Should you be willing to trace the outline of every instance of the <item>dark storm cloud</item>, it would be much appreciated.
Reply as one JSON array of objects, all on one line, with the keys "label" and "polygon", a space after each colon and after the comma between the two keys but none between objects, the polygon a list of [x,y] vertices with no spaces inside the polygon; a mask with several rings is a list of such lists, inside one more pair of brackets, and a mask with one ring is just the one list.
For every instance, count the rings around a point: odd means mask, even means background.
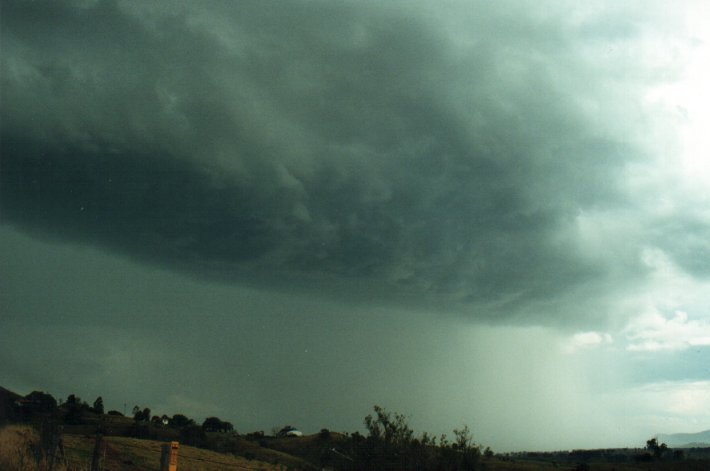
[{"label": "dark storm cloud", "polygon": [[238,188],[220,188],[219,177],[209,175],[191,163],[144,151],[111,151],[99,153],[77,147],[62,148],[4,138],[2,145],[3,155],[9,156],[3,163],[2,183],[4,216],[62,237],[91,241],[99,240],[116,247],[126,247],[140,256],[208,263],[212,261],[237,262],[258,257],[274,245],[273,236],[264,223],[251,215],[260,213],[253,198],[240,192]]},{"label": "dark storm cloud", "polygon": [[602,208],[619,202],[618,171],[639,152],[619,137],[598,114],[613,116],[617,89],[624,83],[583,81],[599,66],[574,47],[583,39],[591,42],[633,34],[623,23],[599,32],[595,25],[574,25],[554,17],[526,24],[507,11],[479,4],[471,14],[473,32],[448,28],[420,6],[385,6],[349,3],[218,3],[166,13],[156,7],[106,2],[5,2],[2,19],[1,207],[3,220],[36,233],[94,244],[142,259],[195,273],[244,280],[255,277],[265,284],[292,279],[347,284],[363,281],[393,294],[427,293],[453,300],[515,303],[562,292],[601,273],[606,267],[581,256],[567,229],[581,208]]}]

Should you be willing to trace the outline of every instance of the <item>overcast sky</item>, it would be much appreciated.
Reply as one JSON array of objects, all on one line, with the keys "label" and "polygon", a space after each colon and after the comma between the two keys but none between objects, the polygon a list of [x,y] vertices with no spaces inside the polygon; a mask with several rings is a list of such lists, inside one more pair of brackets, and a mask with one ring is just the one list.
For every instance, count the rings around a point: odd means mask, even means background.
[{"label": "overcast sky", "polygon": [[388,1],[264,1],[214,2],[48,1],[3,1],[1,14],[0,227],[0,384],[23,394],[39,388],[62,398],[73,392],[90,402],[101,394],[109,408],[148,406],[157,414],[216,415],[245,432],[292,424],[311,434],[325,428],[354,432],[375,403],[408,416],[414,430],[441,433],[468,424],[476,441],[497,451],[643,445],[654,433],[710,430],[710,91],[710,4],[703,1]]}]

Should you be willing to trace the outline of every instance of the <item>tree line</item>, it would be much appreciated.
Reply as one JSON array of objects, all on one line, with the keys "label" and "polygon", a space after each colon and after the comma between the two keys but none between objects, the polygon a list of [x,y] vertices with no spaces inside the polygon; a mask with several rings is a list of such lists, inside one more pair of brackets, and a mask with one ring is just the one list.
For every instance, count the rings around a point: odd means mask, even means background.
[{"label": "tree line", "polygon": [[[436,470],[479,470],[482,459],[490,458],[493,454],[488,448],[484,452],[474,443],[469,428],[454,429],[451,441],[444,435],[435,437],[426,433],[418,435],[410,428],[404,415],[390,412],[376,405],[373,414],[366,415],[364,422],[367,433],[333,434],[324,428],[317,437],[318,456],[310,462],[317,461],[319,466],[326,466],[345,471],[362,469],[381,470],[397,469]],[[200,424],[183,414],[165,415],[153,415],[150,408],[136,405],[132,410],[132,420],[129,435],[139,438],[161,438],[156,432],[162,430],[178,435],[181,443],[211,449],[217,442],[222,449],[215,450],[237,452],[236,439],[257,440],[262,447],[276,446],[272,440],[288,440],[288,433],[293,427],[283,427],[275,437],[266,437],[263,432],[255,432],[241,436],[235,432],[232,423],[213,416],[207,418]],[[48,393],[34,391],[15,403],[15,418],[21,421],[33,423],[46,435],[47,454],[54,453],[60,441],[61,425],[86,425],[95,424],[97,438],[106,433],[103,424],[108,416],[125,416],[121,412],[114,410],[105,411],[102,397],[97,397],[91,405],[74,394],[70,395],[66,401],[57,401]],[[210,439],[207,433],[225,436],[227,441]]]}]

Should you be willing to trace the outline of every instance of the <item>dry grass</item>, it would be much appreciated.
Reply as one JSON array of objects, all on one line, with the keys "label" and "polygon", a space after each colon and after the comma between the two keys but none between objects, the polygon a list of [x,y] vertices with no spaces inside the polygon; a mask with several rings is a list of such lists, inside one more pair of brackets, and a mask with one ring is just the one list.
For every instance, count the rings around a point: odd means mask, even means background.
[{"label": "dry grass", "polygon": [[[161,442],[120,437],[105,437],[102,452],[101,468],[105,471],[156,471],[160,466]],[[39,437],[36,431],[28,426],[11,425],[0,429],[0,471],[46,471],[49,467],[45,459],[36,460],[33,451],[39,448]],[[270,471],[285,469],[286,466],[262,462],[257,460],[250,460],[227,454],[222,454],[182,445],[179,452],[178,469],[185,471],[249,470]],[[54,466],[54,471],[89,471],[94,445],[94,438],[90,436],[67,434],[62,437],[66,457]]]},{"label": "dry grass", "polygon": [[4,470],[31,471],[38,469],[37,465],[29,449],[29,445],[33,440],[37,442],[37,437],[33,430],[28,427],[9,426],[0,429],[0,469]]},{"label": "dry grass", "polygon": [[[157,441],[122,437],[105,437],[102,453],[102,468],[106,471],[154,471],[160,468],[161,445],[166,443]],[[286,468],[256,460],[248,460],[244,458],[197,448],[181,445],[178,455],[178,469],[182,471],[196,471],[247,470],[272,471]],[[94,439],[86,436],[65,434],[63,438],[68,463],[71,467],[89,462],[94,445]]]},{"label": "dry grass", "polygon": [[[36,450],[39,450],[39,437],[36,431],[28,426],[10,425],[0,429],[0,470],[7,471],[44,471],[50,468],[47,458],[43,456],[37,456]],[[81,466],[70,468],[63,462],[57,462],[54,467],[54,471],[79,471],[87,468]]]}]

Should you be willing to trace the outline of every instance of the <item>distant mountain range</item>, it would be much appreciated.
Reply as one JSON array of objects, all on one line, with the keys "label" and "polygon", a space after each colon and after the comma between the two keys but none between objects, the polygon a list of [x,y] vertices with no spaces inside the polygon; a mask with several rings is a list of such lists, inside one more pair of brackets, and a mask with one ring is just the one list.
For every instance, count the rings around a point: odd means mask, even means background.
[{"label": "distant mountain range", "polygon": [[665,443],[668,447],[673,448],[710,447],[710,430],[694,433],[659,434],[657,437],[658,443]]}]

